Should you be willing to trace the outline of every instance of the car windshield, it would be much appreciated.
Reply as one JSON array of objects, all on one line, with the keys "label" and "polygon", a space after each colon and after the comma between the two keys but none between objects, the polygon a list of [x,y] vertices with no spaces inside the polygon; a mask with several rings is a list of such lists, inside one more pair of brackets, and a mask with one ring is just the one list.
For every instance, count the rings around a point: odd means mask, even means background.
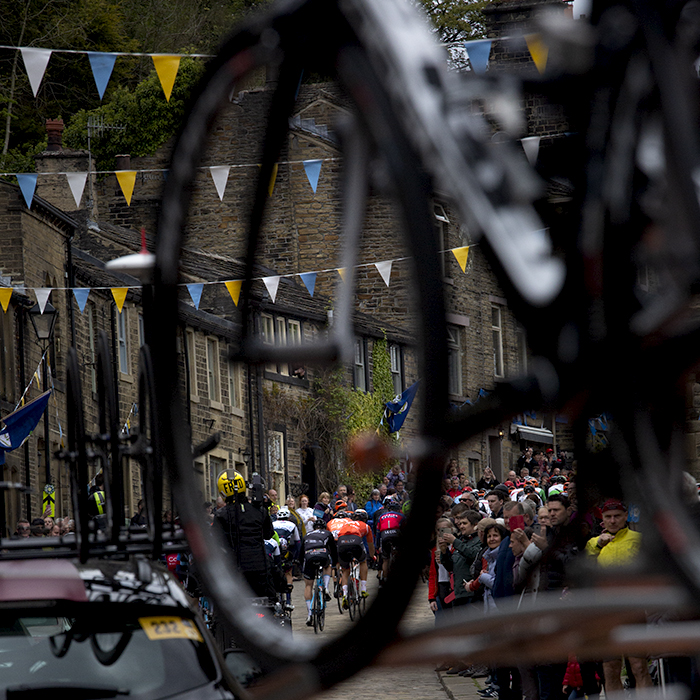
[{"label": "car windshield", "polygon": [[147,616],[103,614],[92,608],[82,616],[3,615],[0,624],[0,698],[22,697],[31,689],[64,688],[75,697],[91,698],[124,696],[146,700],[166,697],[202,686],[216,679],[216,670],[207,646],[192,620],[174,615]]}]

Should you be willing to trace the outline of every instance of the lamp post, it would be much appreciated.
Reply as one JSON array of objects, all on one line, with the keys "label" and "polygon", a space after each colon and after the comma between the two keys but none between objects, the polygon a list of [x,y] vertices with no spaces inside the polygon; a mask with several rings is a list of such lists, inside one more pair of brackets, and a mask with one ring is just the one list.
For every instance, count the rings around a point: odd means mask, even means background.
[{"label": "lamp post", "polygon": [[[38,303],[33,306],[28,312],[38,342],[42,349],[42,369],[44,380],[44,391],[48,391],[49,387],[48,372],[48,364],[46,356],[47,349],[52,341],[58,312],[48,301],[42,311]],[[51,485],[50,454],[49,419],[49,413],[48,408],[44,413],[45,465],[45,485]]]}]

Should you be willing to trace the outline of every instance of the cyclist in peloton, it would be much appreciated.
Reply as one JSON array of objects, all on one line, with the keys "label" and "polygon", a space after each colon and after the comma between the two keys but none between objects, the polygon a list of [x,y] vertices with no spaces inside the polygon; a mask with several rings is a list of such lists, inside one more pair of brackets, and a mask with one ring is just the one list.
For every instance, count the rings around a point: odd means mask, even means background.
[{"label": "cyclist in peloton", "polygon": [[381,552],[382,560],[382,580],[386,579],[388,575],[391,552],[392,548],[396,546],[400,534],[400,530],[406,519],[405,515],[401,511],[401,506],[398,500],[393,497],[387,497],[388,501],[385,506],[386,510],[378,517],[376,528],[377,530],[377,549]]},{"label": "cyclist in peloton", "polygon": [[294,562],[298,557],[301,544],[301,540],[298,529],[291,519],[291,514],[287,506],[282,506],[278,511],[273,522],[273,528],[279,539],[279,544],[281,555],[282,567],[287,585],[285,608],[293,610],[291,599],[291,593],[293,589],[293,576],[292,571]]},{"label": "cyclist in peloton", "polygon": [[[371,528],[361,520],[352,520],[349,513],[342,511],[335,516],[339,522],[334,529],[334,534],[337,538],[338,560],[341,570],[341,580],[343,597],[342,603],[345,610],[349,607],[347,599],[349,571],[354,558],[360,563],[360,595],[364,598],[369,597],[366,589],[368,572],[367,556],[362,540],[366,538],[370,557],[375,557],[374,540]],[[331,523],[336,524],[332,520],[328,527],[331,529]]]},{"label": "cyclist in peloton", "polygon": [[305,582],[304,596],[306,603],[308,616],[306,622],[307,626],[313,626],[311,611],[313,585],[317,566],[323,566],[323,593],[326,603],[331,599],[329,592],[331,576],[331,565],[337,564],[337,549],[334,537],[327,529],[326,522],[320,518],[313,520],[313,530],[307,533],[302,542],[303,564],[303,575]]}]

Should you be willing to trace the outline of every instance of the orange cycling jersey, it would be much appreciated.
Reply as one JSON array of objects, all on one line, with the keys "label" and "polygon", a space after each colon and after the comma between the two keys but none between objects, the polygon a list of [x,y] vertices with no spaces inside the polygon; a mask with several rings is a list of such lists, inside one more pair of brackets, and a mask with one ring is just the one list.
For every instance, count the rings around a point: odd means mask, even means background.
[{"label": "orange cycling jersey", "polygon": [[342,519],[336,518],[329,521],[327,525],[327,529],[332,533],[333,537],[337,540],[341,530],[346,524],[354,522],[348,519]]},{"label": "orange cycling jersey", "polygon": [[371,529],[367,524],[361,521],[354,521],[340,520],[342,524],[338,531],[338,536],[345,535],[355,535],[361,537],[366,537],[368,543],[373,543],[373,537]]}]

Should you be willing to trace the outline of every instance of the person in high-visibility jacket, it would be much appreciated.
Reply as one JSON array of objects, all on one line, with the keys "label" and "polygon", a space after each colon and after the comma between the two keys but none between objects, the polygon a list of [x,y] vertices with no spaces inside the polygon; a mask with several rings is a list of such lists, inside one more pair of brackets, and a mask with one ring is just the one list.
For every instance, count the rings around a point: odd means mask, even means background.
[{"label": "person in high-visibility jacket", "polygon": [[[618,566],[628,564],[636,557],[641,545],[641,534],[628,529],[628,510],[625,504],[618,500],[612,499],[605,502],[601,509],[604,530],[602,534],[589,540],[586,545],[585,550],[588,555],[596,558],[600,566]],[[614,691],[622,691],[623,687],[620,676],[622,665],[621,658],[603,662],[606,695]],[[647,658],[628,657],[638,687],[652,687],[653,683],[649,674]]]}]

